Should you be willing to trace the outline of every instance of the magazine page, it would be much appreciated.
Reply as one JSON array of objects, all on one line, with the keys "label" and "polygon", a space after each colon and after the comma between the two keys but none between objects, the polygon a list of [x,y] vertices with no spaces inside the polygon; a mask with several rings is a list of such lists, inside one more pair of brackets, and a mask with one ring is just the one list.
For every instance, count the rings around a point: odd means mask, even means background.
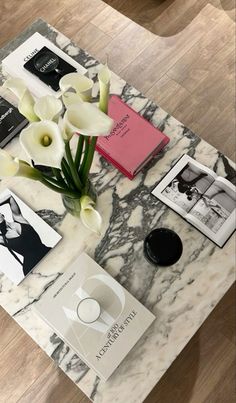
[{"label": "magazine page", "polygon": [[44,221],[14,193],[6,188],[0,195],[0,272],[3,272],[11,281],[17,285],[37,266],[56,245],[62,239],[60,235]]},{"label": "magazine page", "polygon": [[158,198],[182,216],[185,217],[193,207],[200,200],[202,196],[215,180],[217,176],[214,172],[199,163],[189,156],[185,154],[181,158],[160,182],[152,192]]},{"label": "magazine page", "polygon": [[236,220],[236,188],[228,181],[223,178],[218,178],[208,189],[199,201],[195,205],[187,216],[187,220],[197,227],[218,245],[222,247],[232,233],[235,229]]}]

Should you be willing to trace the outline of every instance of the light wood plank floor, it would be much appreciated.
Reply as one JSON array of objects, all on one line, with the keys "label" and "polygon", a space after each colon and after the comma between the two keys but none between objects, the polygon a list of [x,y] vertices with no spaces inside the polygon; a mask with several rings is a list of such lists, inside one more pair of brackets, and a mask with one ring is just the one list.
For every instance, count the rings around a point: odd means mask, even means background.
[{"label": "light wood plank floor", "polygon": [[[235,158],[234,77],[235,53],[234,48],[234,20],[235,2],[231,0],[109,0],[105,1],[120,10],[126,17],[99,0],[1,0],[0,27],[1,31],[0,42],[1,47],[37,18],[41,17],[104,62],[107,54],[110,68],[146,94],[173,115],[231,158]],[[235,384],[234,377],[235,355],[235,285],[228,292],[210,316],[163,377],[147,399],[145,403],[233,403],[235,399]],[[0,403],[87,403],[88,399],[79,390],[48,358],[0,307]]]}]

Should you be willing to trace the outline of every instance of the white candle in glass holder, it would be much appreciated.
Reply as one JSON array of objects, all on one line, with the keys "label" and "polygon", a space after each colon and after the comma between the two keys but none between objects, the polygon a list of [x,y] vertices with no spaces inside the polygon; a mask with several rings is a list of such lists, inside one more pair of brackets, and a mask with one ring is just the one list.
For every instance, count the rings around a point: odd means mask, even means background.
[{"label": "white candle in glass holder", "polygon": [[101,308],[100,305],[97,300],[91,297],[89,297],[80,301],[77,307],[77,314],[79,318],[82,322],[87,323],[87,324],[95,322],[99,317],[101,312]]}]

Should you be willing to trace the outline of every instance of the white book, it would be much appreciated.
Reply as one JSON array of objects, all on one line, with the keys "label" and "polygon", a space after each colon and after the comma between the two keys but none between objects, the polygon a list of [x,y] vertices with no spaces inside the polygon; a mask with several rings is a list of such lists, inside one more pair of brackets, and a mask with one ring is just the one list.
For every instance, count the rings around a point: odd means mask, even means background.
[{"label": "white book", "polygon": [[[65,343],[70,346],[87,365],[94,370],[103,381],[107,380],[154,320],[155,316],[147,309],[92,259],[86,253],[82,253],[70,266],[66,271],[45,293],[35,306],[36,311]],[[95,299],[100,304],[100,317],[91,323],[84,323],[79,314],[79,307],[82,301],[89,298]],[[91,313],[88,309],[87,314]]]},{"label": "white book", "polygon": [[59,97],[62,93],[59,91],[55,91],[46,84],[40,80],[37,76],[28,71],[24,68],[24,64],[37,54],[36,53],[44,47],[46,47],[53,52],[59,57],[68,63],[76,69],[78,73],[82,74],[86,74],[87,70],[72,58],[55,45],[49,40],[40,34],[41,33],[36,32],[22,44],[7,56],[2,62],[3,71],[13,77],[19,77],[23,79],[30,90],[36,97],[39,97],[47,95],[53,95]]}]

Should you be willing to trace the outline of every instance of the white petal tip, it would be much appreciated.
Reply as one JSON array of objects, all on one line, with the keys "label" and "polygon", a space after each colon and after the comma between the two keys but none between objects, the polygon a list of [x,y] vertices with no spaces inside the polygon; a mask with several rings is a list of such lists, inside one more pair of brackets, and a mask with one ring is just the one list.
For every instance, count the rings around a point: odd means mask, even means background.
[{"label": "white petal tip", "polygon": [[80,217],[83,224],[92,231],[96,233],[96,234],[100,236],[101,235],[102,219],[98,211],[94,209],[91,205],[87,205],[89,206],[85,208],[81,208]]}]

